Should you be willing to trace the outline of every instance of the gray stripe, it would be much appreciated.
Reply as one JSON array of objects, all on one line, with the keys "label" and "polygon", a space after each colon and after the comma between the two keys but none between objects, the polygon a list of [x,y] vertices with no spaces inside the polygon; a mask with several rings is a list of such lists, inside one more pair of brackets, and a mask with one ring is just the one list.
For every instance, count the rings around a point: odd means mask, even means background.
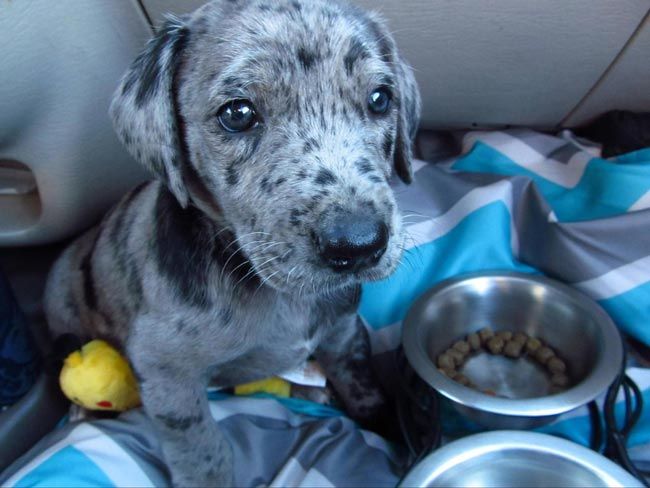
[{"label": "gray stripe", "polygon": [[570,144],[567,144],[549,153],[547,157],[561,163],[567,164],[573,156],[584,151]]},{"label": "gray stripe", "polygon": [[[565,146],[570,145],[567,141],[559,138],[531,131],[527,129],[511,129],[513,130],[504,131],[511,136],[518,139],[539,153],[543,156],[548,158],[550,154],[551,154]],[[494,149],[499,150],[496,146]]]}]

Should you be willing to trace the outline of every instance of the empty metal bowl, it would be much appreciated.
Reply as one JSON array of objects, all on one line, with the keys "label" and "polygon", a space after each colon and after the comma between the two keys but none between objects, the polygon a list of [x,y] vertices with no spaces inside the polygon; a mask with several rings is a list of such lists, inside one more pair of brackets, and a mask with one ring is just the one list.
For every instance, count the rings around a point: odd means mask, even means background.
[{"label": "empty metal bowl", "polygon": [[400,485],[404,487],[443,487],[458,486],[491,487],[642,487],[641,483],[626,471],[608,459],[584,447],[563,439],[543,434],[519,431],[494,431],[470,436],[444,446],[426,457],[409,472]]},{"label": "empty metal bowl", "polygon": [[[425,293],[411,308],[404,322],[403,333],[403,347],[409,362],[421,378],[445,397],[463,414],[485,427],[503,429],[522,429],[535,427],[550,422],[559,415],[585,404],[599,395],[612,383],[620,369],[622,360],[622,342],[619,332],[609,317],[596,303],[570,287],[543,277],[516,273],[489,273],[468,275],[446,281]],[[543,340],[566,362],[572,386],[560,393],[550,394],[550,377],[542,366],[527,358],[514,359],[486,354],[473,355],[459,370],[483,391],[491,390],[499,396],[493,396],[459,384],[442,374],[436,366],[436,358],[456,341],[487,326],[500,330],[520,331]]]}]

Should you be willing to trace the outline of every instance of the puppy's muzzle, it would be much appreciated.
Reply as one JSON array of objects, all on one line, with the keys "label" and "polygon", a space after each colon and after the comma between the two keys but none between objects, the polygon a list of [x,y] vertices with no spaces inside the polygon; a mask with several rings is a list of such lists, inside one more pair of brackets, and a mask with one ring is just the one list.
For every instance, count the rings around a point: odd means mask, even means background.
[{"label": "puppy's muzzle", "polygon": [[387,249],[389,231],[383,220],[367,213],[339,213],[324,221],[315,233],[314,238],[317,252],[325,266],[337,272],[351,272],[364,270],[377,264]]}]

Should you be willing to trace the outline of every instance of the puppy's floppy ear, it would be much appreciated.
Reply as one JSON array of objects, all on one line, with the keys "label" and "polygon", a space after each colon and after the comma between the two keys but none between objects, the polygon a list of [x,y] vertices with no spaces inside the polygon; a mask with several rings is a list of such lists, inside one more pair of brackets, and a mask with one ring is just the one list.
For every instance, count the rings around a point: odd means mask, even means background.
[{"label": "puppy's floppy ear", "polygon": [[396,68],[400,93],[400,101],[396,142],[394,156],[394,164],[396,172],[401,179],[407,184],[412,182],[413,178],[412,163],[414,142],[418,127],[420,118],[421,102],[419,91],[411,67],[401,59],[396,64]]},{"label": "puppy's floppy ear", "polygon": [[131,154],[158,178],[165,182],[182,207],[186,207],[188,203],[188,192],[183,181],[182,170],[184,154],[183,141],[179,129],[179,120],[176,106],[174,80],[190,32],[183,19],[168,17],[153,39],[149,41],[144,50],[134,61],[124,76],[113,98],[110,108],[110,115],[119,138]]},{"label": "puppy's floppy ear", "polygon": [[363,22],[373,37],[383,60],[392,65],[396,79],[395,83],[398,94],[399,112],[395,145],[394,150],[394,168],[401,180],[408,184],[412,182],[413,176],[411,160],[413,156],[413,145],[420,119],[421,104],[420,93],[412,69],[400,56],[393,38],[381,17],[373,12],[366,14]]}]

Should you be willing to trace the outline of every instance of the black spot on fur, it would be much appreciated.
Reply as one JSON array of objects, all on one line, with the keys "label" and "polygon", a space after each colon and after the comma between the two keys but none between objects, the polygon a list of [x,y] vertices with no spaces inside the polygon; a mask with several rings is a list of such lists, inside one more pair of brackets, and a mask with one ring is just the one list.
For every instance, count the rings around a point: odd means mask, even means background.
[{"label": "black spot on fur", "polygon": [[[408,184],[412,182],[412,178],[409,172],[410,164],[408,156],[407,148],[402,136],[398,136],[395,145],[394,162],[394,166],[397,174],[404,182]],[[400,128],[398,123],[398,134],[400,134]]]},{"label": "black spot on fur", "polygon": [[330,170],[326,168],[321,168],[317,174],[314,180],[315,183],[320,186],[329,185],[336,183],[337,179],[336,175]]},{"label": "black spot on fur", "polygon": [[[162,61],[167,59],[169,63],[176,63],[180,52],[186,44],[188,31],[185,27],[180,27],[175,23],[168,21],[160,28],[158,34],[148,43],[144,52],[134,61],[123,86],[122,94],[126,94],[136,87],[135,104],[139,109],[152,98],[161,83],[162,76],[172,75],[174,70],[175,66],[161,66]],[[167,48],[171,53],[167,56],[161,55]]]},{"label": "black spot on fur", "polygon": [[202,213],[193,206],[182,209],[170,192],[161,187],[155,206],[156,228],[154,250],[159,270],[184,300],[196,305],[207,306],[208,263],[205,252],[196,252],[197,248],[208,246],[208,251],[212,246],[207,231],[206,220]]},{"label": "black spot on fur", "polygon": [[373,35],[383,61],[387,63],[393,63],[393,49],[388,37],[379,24],[369,19],[365,18],[364,23]]},{"label": "black spot on fur", "polygon": [[376,175],[373,174],[368,177],[369,180],[375,183],[383,183],[384,181],[380,176]]},{"label": "black spot on fur", "polygon": [[369,53],[367,49],[359,39],[355,37],[352,39],[350,47],[347,53],[344,58],[344,63],[347,74],[350,76],[352,75],[355,63],[360,59],[364,59],[368,57]]},{"label": "black spot on fur", "polygon": [[[231,90],[237,90],[241,89],[245,84],[245,80],[239,77],[235,76],[229,76],[223,79],[222,84],[226,89]],[[219,73],[217,71],[217,76]]]},{"label": "black spot on fur", "polygon": [[320,125],[323,130],[325,130],[327,127],[327,122],[324,111],[325,111],[324,106],[322,105],[320,106],[319,117]]},{"label": "black spot on fur", "polygon": [[[299,180],[303,180],[307,177],[307,173],[305,169],[300,169],[296,174],[296,178]],[[300,162],[296,160],[294,163],[297,164]]]},{"label": "black spot on fur", "polygon": [[[239,182],[239,171],[238,167],[242,164],[245,158],[243,156],[232,161],[227,164],[225,169],[226,175],[226,183],[231,186],[237,185]],[[251,148],[251,152],[257,149],[257,144],[253,144],[255,145]]]},{"label": "black spot on fur", "polygon": [[386,199],[383,202],[384,207],[388,210],[389,213],[391,213],[395,210],[395,206],[390,200]]},{"label": "black spot on fur", "polygon": [[353,109],[357,115],[357,116],[363,120],[365,120],[366,116],[366,114],[361,104],[355,101],[352,105]]},{"label": "black spot on fur", "polygon": [[275,185],[276,187],[281,185],[286,182],[286,178],[284,177],[280,177],[280,178],[276,180]]},{"label": "black spot on fur", "polygon": [[80,266],[80,270],[82,273],[82,277],[84,296],[84,300],[89,309],[96,310],[98,302],[97,296],[94,284],[94,280],[92,274],[92,262],[94,251],[102,230],[100,228],[97,232],[90,249],[87,255],[83,259]]},{"label": "black spot on fur", "polygon": [[193,206],[183,209],[168,190],[161,188],[155,205],[156,225],[155,239],[152,245],[158,268],[161,274],[184,301],[197,306],[209,306],[208,293],[211,277],[209,273],[219,267],[223,268],[228,263],[225,273],[232,271],[234,279],[251,270],[251,265],[235,244],[231,245],[235,238],[232,234],[222,231],[199,210]]},{"label": "black spot on fur", "polygon": [[129,292],[129,300],[136,308],[140,305],[143,295],[140,275],[135,263],[133,262],[128,245],[128,240],[133,223],[137,213],[129,210],[132,204],[148,183],[142,183],[130,192],[115,210],[115,217],[108,231],[108,235],[116,265],[116,269],[126,283],[126,286]]},{"label": "black spot on fur", "polygon": [[368,174],[375,171],[375,169],[371,162],[366,158],[363,158],[355,162],[355,165],[358,171],[362,174]]},{"label": "black spot on fur", "polygon": [[198,414],[194,416],[178,416],[171,414],[167,415],[163,414],[156,414],[155,418],[159,420],[169,429],[174,430],[185,431],[195,424],[200,423],[203,419],[203,414]]},{"label": "black spot on fur", "polygon": [[304,70],[306,71],[310,70],[319,59],[317,54],[313,51],[309,50],[303,46],[298,48],[297,56],[300,63]]},{"label": "black spot on fur", "polygon": [[294,0],[294,1],[291,2],[292,5],[295,10],[300,11],[302,10],[302,7],[299,2],[298,2]]},{"label": "black spot on fur", "polygon": [[383,147],[384,157],[387,158],[391,155],[394,141],[393,136],[391,133],[387,133],[384,135],[384,139],[382,147]]},{"label": "black spot on fur", "polygon": [[298,226],[302,223],[302,219],[299,217],[301,217],[306,214],[305,210],[296,209],[292,209],[290,213],[290,217],[289,221],[292,226]]},{"label": "black spot on fur", "polygon": [[229,325],[233,318],[233,312],[232,308],[228,307],[220,310],[219,315],[221,318],[223,325]]},{"label": "black spot on fur", "polygon": [[231,163],[227,165],[226,170],[226,181],[228,185],[233,186],[238,184],[239,180],[239,174],[235,167],[236,166],[232,163]]},{"label": "black spot on fur", "polygon": [[321,149],[321,145],[320,144],[316,139],[312,138],[308,138],[305,142],[303,148],[303,153],[306,154],[311,152],[315,150],[319,150]]},{"label": "black spot on fur", "polygon": [[269,193],[271,192],[272,188],[269,181],[269,177],[265,175],[260,182],[260,187],[264,192]]}]

